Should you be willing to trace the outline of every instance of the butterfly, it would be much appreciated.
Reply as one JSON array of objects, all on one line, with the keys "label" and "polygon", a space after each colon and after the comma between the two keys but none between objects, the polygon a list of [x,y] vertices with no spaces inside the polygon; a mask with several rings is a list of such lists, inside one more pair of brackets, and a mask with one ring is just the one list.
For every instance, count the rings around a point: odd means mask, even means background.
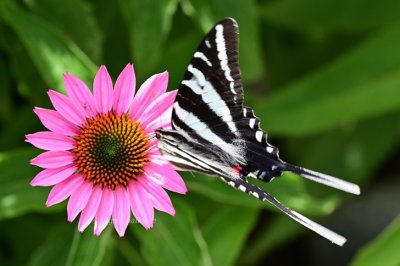
[{"label": "butterfly", "polygon": [[201,42],[194,54],[179,86],[178,91],[173,107],[171,120],[172,130],[161,129],[156,130],[157,144],[163,156],[179,170],[199,172],[211,176],[217,176],[224,182],[240,191],[247,193],[263,201],[267,201],[296,221],[312,230],[336,244],[341,246],[346,242],[345,238],[281,204],[276,198],[254,185],[248,182],[247,178],[252,177],[262,181],[269,182],[274,178],[280,176],[285,170],[322,184],[354,194],[361,194],[358,185],[324,174],[287,163],[280,159],[278,149],[267,142],[267,133],[260,128],[260,119],[255,116],[252,108],[243,106],[243,88],[238,61],[238,26],[235,20],[231,18],[226,18],[214,26]]}]

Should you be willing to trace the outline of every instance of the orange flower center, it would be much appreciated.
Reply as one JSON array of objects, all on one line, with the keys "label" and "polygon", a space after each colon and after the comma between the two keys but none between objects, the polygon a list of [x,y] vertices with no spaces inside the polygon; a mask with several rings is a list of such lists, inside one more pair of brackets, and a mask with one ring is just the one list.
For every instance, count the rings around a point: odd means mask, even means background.
[{"label": "orange flower center", "polygon": [[78,135],[74,138],[76,142],[76,148],[72,150],[76,157],[75,162],[78,167],[78,172],[83,173],[85,179],[103,188],[109,188],[113,190],[118,186],[122,186],[127,187],[130,180],[136,179],[139,174],[143,173],[143,167],[148,161],[147,155],[148,147],[148,140],[140,126],[138,121],[131,120],[126,114],[119,116],[112,111],[107,114],[99,114],[93,118],[88,118],[85,125],[81,127]]}]

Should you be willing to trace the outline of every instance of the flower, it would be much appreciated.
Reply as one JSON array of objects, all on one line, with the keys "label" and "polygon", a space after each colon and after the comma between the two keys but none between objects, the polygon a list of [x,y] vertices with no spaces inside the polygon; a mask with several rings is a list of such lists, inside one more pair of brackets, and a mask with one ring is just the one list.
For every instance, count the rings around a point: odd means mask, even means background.
[{"label": "flower", "polygon": [[118,234],[122,237],[130,221],[131,211],[135,219],[147,229],[153,226],[155,209],[174,215],[175,211],[168,195],[164,189],[183,194],[187,191],[185,184],[172,165],[161,156],[156,144],[154,132],[158,127],[170,128],[172,107],[177,91],[166,92],[168,80],[168,72],[157,74],[147,79],[134,96],[136,80],[132,63],[128,64],[118,77],[114,87],[105,66],[101,66],[94,79],[93,94],[81,80],[70,74],[63,75],[67,96],[52,90],[47,93],[55,110],[37,108],[33,110],[48,130],[27,135],[25,140],[34,146],[47,151],[31,160],[31,164],[44,168],[31,182],[31,186],[54,186],[51,190],[46,203],[48,207],[61,202],[69,198],[67,207],[68,221],[72,222],[80,213],[78,228],[80,232],[84,231],[94,218],[94,234],[99,236],[111,219]]}]

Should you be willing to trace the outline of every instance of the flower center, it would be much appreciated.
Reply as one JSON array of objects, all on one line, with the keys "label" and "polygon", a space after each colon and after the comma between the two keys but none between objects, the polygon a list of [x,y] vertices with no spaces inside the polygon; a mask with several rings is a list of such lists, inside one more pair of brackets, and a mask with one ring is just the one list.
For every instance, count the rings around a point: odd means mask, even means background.
[{"label": "flower center", "polygon": [[116,186],[122,186],[127,187],[130,180],[135,179],[139,174],[143,173],[143,167],[148,161],[147,155],[148,145],[148,140],[139,125],[139,121],[131,120],[126,114],[119,116],[112,111],[105,115],[100,114],[93,118],[88,118],[85,125],[81,127],[79,133],[74,139],[76,148],[71,151],[76,154],[75,162],[78,167],[78,172],[83,173],[85,179],[103,188],[109,188],[114,190]]}]

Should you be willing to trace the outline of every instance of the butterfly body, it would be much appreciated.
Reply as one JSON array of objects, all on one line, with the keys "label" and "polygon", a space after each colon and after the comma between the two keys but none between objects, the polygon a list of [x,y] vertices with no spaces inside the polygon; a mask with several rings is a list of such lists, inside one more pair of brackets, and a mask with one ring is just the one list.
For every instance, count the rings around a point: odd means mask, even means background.
[{"label": "butterfly body", "polygon": [[217,176],[229,185],[260,200],[269,202],[293,219],[335,243],[341,245],[346,241],[343,237],[316,223],[296,212],[286,207],[268,193],[247,181],[248,176],[267,182],[287,171],[295,173],[303,177],[350,193],[359,194],[359,187],[346,181],[287,163],[280,159],[278,149],[267,142],[267,133],[260,128],[260,120],[251,108],[243,106],[243,90],[238,62],[238,28],[235,20],[228,18],[216,24],[204,38],[194,55],[181,82],[173,107],[171,122],[172,130],[160,129],[156,130],[157,144],[163,156],[179,169],[198,172],[213,176]]},{"label": "butterfly body", "polygon": [[[244,161],[239,158],[234,156],[230,153],[226,153],[222,148],[214,144],[189,139],[173,130],[158,129],[156,132],[159,144],[158,145],[165,158],[175,165],[179,170],[192,171],[203,173],[209,175],[216,175],[224,177],[228,179],[236,179],[241,178],[241,171],[236,170],[240,163],[244,163]],[[240,152],[244,148],[237,146],[239,147],[233,147]]]}]

